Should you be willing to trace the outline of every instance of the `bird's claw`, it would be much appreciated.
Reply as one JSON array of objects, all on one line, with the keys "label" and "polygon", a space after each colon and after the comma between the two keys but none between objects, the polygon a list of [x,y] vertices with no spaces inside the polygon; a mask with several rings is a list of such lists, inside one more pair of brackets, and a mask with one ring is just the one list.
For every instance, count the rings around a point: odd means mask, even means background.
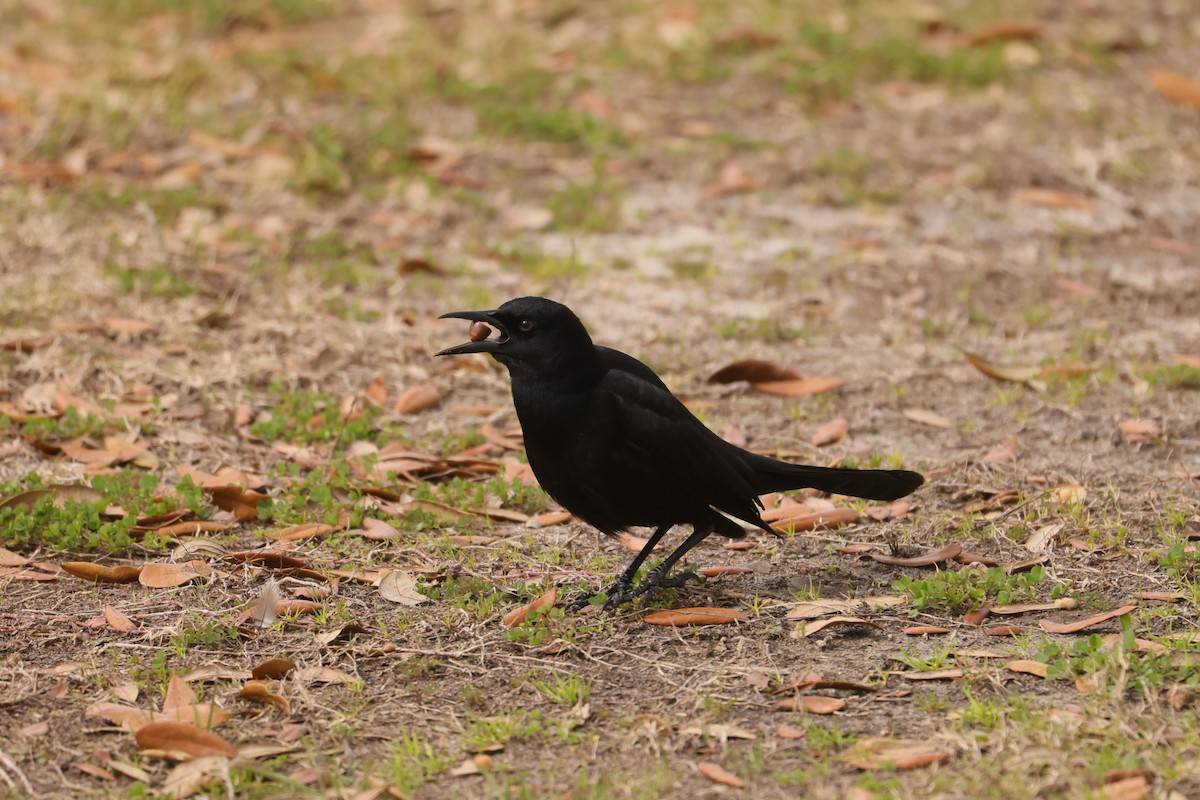
[{"label": "bird's claw", "polygon": [[589,591],[585,591],[576,596],[569,605],[568,609],[573,612],[581,609],[589,605],[594,597],[602,593],[607,598],[603,604],[603,610],[610,611],[631,600],[636,596],[632,589],[631,579],[622,575],[610,586],[601,593],[594,593]]},{"label": "bird's claw", "polygon": [[681,588],[689,581],[695,579],[698,583],[702,580],[693,567],[669,576],[657,567],[648,573],[646,578],[632,591],[631,599],[641,596],[640,605],[644,608],[648,606],[654,592],[661,588]]}]

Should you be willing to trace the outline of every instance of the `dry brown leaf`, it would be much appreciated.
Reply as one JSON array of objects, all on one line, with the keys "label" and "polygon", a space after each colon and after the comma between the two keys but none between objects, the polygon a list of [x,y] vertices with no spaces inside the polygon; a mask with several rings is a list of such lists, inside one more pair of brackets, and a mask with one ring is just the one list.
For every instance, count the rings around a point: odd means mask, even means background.
[{"label": "dry brown leaf", "polygon": [[979,554],[963,551],[954,556],[954,562],[962,564],[981,564],[987,566],[997,566],[999,562],[993,558]]},{"label": "dry brown leaf", "polygon": [[191,725],[175,722],[154,722],[143,726],[135,734],[135,739],[142,749],[174,750],[183,752],[195,758],[210,756],[222,756],[233,759],[237,754],[236,749],[219,736],[208,731],[203,731]]},{"label": "dry brown leaf", "polygon": [[159,792],[159,796],[173,800],[181,800],[192,797],[219,778],[228,780],[229,768],[229,758],[222,754],[197,758],[177,764],[166,776]]},{"label": "dry brown leaf", "polygon": [[987,463],[1009,463],[1016,460],[1020,452],[1020,443],[1016,436],[1011,436],[1003,442],[989,449],[982,458],[982,462]]},{"label": "dry brown leaf", "polygon": [[623,547],[631,552],[638,553],[646,546],[649,540],[623,531],[618,534],[618,540]]},{"label": "dry brown leaf", "polygon": [[1146,775],[1138,774],[1127,777],[1123,777],[1110,781],[1106,781],[1102,791],[1105,800],[1143,800],[1150,792],[1151,788]]},{"label": "dry brown leaf", "polygon": [[1135,595],[1140,599],[1145,600],[1165,602],[1177,602],[1183,600],[1188,599],[1189,595],[1183,592],[1155,591],[1140,591]]},{"label": "dry brown leaf", "polygon": [[296,665],[292,661],[282,658],[274,658],[263,662],[252,668],[251,673],[252,677],[256,680],[276,680],[282,678],[295,669]]},{"label": "dry brown leaf", "polygon": [[258,509],[260,504],[268,500],[268,496],[257,491],[237,485],[228,485],[216,487],[205,487],[214,504],[221,510],[231,512],[237,520],[253,520],[258,518]]},{"label": "dry brown leaf", "polygon": [[104,617],[108,625],[116,630],[124,632],[131,632],[137,629],[137,626],[125,615],[110,605],[105,605],[103,611]]},{"label": "dry brown leaf", "polygon": [[643,617],[643,622],[653,625],[670,626],[714,625],[732,623],[740,623],[749,621],[746,615],[734,609],[703,607],[692,607],[654,612]]},{"label": "dry brown leaf", "polygon": [[756,383],[779,381],[787,381],[800,378],[800,375],[792,370],[764,360],[750,359],[733,362],[725,366],[708,377],[707,382],[722,384],[744,381]]},{"label": "dry brown leaf", "polygon": [[1126,442],[1132,444],[1143,443],[1158,438],[1161,432],[1159,426],[1151,420],[1131,418],[1123,420],[1118,423],[1118,428],[1124,436]]},{"label": "dry brown leaf", "polygon": [[403,536],[400,531],[392,525],[385,521],[377,518],[369,517],[364,517],[362,523],[361,536],[366,539],[377,541],[389,541]]},{"label": "dry brown leaf", "polygon": [[843,762],[862,770],[886,770],[890,769],[907,770],[930,765],[951,758],[953,754],[937,747],[928,741],[874,738],[859,741],[841,753],[840,758]]},{"label": "dry brown leaf", "polygon": [[88,762],[75,763],[75,767],[84,773],[103,780],[110,781],[115,781],[116,777],[113,773],[103,768]]},{"label": "dry brown leaf", "polygon": [[979,371],[988,376],[997,380],[1020,383],[1028,383],[1034,380],[1040,373],[1040,367],[1029,365],[1002,365],[991,362],[973,353],[963,351],[964,358]]},{"label": "dry brown leaf", "polygon": [[109,702],[97,702],[87,708],[84,714],[85,717],[98,717],[120,725],[134,732],[153,721],[153,713],[141,709]]},{"label": "dry brown leaf", "polygon": [[506,627],[514,627],[523,623],[530,613],[537,611],[547,611],[555,606],[557,599],[557,588],[551,585],[551,588],[532,601],[506,613],[502,619],[502,624]]},{"label": "dry brown leaf", "polygon": [[1036,661],[1023,659],[1009,661],[1006,665],[1006,669],[1013,672],[1034,675],[1043,679],[1047,677],[1048,668],[1048,664]]},{"label": "dry brown leaf", "polygon": [[125,565],[112,567],[88,562],[65,562],[62,566],[63,570],[71,574],[89,581],[108,583],[130,583],[138,580],[142,567],[134,567]]},{"label": "dry brown leaf", "polygon": [[996,605],[991,607],[992,613],[1004,615],[1012,615],[1051,610],[1073,609],[1077,607],[1077,601],[1073,598],[1060,598],[1054,601],[1045,603],[1025,603]]},{"label": "dry brown leaf", "polygon": [[388,395],[387,385],[382,378],[376,377],[371,382],[365,392],[366,397],[371,403],[377,407],[383,406],[386,402]]},{"label": "dry brown leaf", "polygon": [[272,691],[266,683],[259,681],[252,681],[245,684],[238,693],[238,697],[267,705],[271,705],[282,710],[285,714],[290,713],[290,702],[282,695]]},{"label": "dry brown leaf", "polygon": [[860,518],[857,512],[850,508],[835,508],[825,511],[813,512],[777,521],[769,525],[772,529],[782,533],[790,533],[832,529],[857,523]]},{"label": "dry brown leaf", "polygon": [[904,629],[903,633],[907,635],[932,635],[949,633],[950,629],[939,626],[927,625],[922,625],[918,626],[912,626]]},{"label": "dry brown leaf", "polygon": [[801,711],[813,714],[822,715],[834,714],[846,705],[845,699],[816,695],[801,695],[780,700],[775,707],[782,710]]},{"label": "dry brown leaf", "polygon": [[816,447],[820,447],[840,441],[848,432],[849,424],[847,419],[839,417],[829,421],[818,428],[813,434],[809,441]]},{"label": "dry brown leaf", "polygon": [[955,542],[919,556],[913,557],[900,557],[882,553],[872,552],[868,554],[870,558],[884,564],[896,566],[932,566],[952,559],[962,552],[962,547]]},{"label": "dry brown leaf", "polygon": [[442,397],[442,393],[432,387],[426,386],[415,386],[407,389],[398,396],[393,408],[398,414],[412,414],[432,408],[438,404]]},{"label": "dry brown leaf", "polygon": [[402,571],[397,570],[390,572],[381,579],[378,585],[379,594],[386,600],[408,606],[415,606],[428,601],[428,597],[420,593],[416,587],[416,581],[414,577]]},{"label": "dry brown leaf", "polygon": [[154,563],[146,564],[142,569],[138,577],[138,582],[149,588],[166,588],[179,586],[200,578],[207,578],[219,573],[203,561],[194,560],[189,562],[175,563]]},{"label": "dry brown leaf", "polygon": [[1065,523],[1059,522],[1040,526],[1029,536],[1024,545],[1029,552],[1038,553],[1044,552],[1057,538],[1065,527]]},{"label": "dry brown leaf", "polygon": [[1136,610],[1136,605],[1125,605],[1111,611],[1071,623],[1060,623],[1049,620],[1041,620],[1039,624],[1045,632],[1063,634],[1074,633],[1098,625],[1114,618],[1122,616]]},{"label": "dry brown leaf", "polygon": [[1015,190],[1011,195],[1012,201],[1016,203],[1058,209],[1068,209],[1084,211],[1091,211],[1095,209],[1095,201],[1085,196],[1064,191],[1035,187]]},{"label": "dry brown leaf", "polygon": [[786,618],[790,620],[805,619],[814,619],[831,614],[839,614],[863,608],[881,608],[907,604],[907,600],[899,596],[868,596],[863,598],[847,599],[834,599],[800,602],[794,603],[787,613]]},{"label": "dry brown leaf", "polygon": [[1018,22],[1001,21],[985,25],[973,31],[966,36],[965,43],[972,47],[984,45],[999,41],[1036,40],[1043,37],[1042,27],[1035,24]]},{"label": "dry brown leaf", "polygon": [[114,317],[105,317],[101,319],[101,324],[112,332],[133,335],[139,335],[150,331],[154,329],[154,325],[148,322],[132,318]]},{"label": "dry brown leaf", "polygon": [[915,681],[956,680],[963,678],[965,674],[963,670],[959,668],[944,668],[936,670],[917,670],[898,673],[899,676],[908,680]]},{"label": "dry brown leaf", "polygon": [[792,740],[804,738],[808,734],[804,730],[785,725],[781,725],[776,728],[775,733],[779,738]]},{"label": "dry brown leaf", "polygon": [[951,420],[946,417],[929,410],[913,407],[902,410],[902,415],[913,421],[932,427],[946,429],[951,428],[953,424]]},{"label": "dry brown leaf", "polygon": [[80,502],[99,502],[105,499],[103,494],[89,486],[74,483],[56,485],[38,489],[27,490],[10,496],[0,502],[0,509],[11,507],[19,507],[30,509],[40,500],[45,497],[54,497],[53,503],[55,507],[62,508],[67,500],[72,500]]},{"label": "dry brown leaf", "polygon": [[1016,625],[1000,625],[987,628],[981,631],[984,636],[1018,636],[1023,634],[1025,629]]},{"label": "dry brown leaf", "polygon": [[753,572],[752,568],[732,565],[717,566],[701,568],[697,570],[699,575],[709,578],[717,577],[727,575],[736,575],[745,574]]},{"label": "dry brown leaf", "polygon": [[701,761],[696,764],[699,773],[713,782],[736,788],[742,788],[743,784],[742,780],[732,773],[714,763]]},{"label": "dry brown leaf", "polygon": [[1154,69],[1150,75],[1150,80],[1155,90],[1163,97],[1174,104],[1192,107],[1194,109],[1200,109],[1200,84],[1178,73],[1162,69]]},{"label": "dry brown leaf", "polygon": [[1073,484],[1061,484],[1050,491],[1050,499],[1059,504],[1069,504],[1082,502],[1087,496],[1087,491],[1085,487]]},{"label": "dry brown leaf", "polygon": [[879,625],[871,621],[856,617],[838,616],[807,622],[803,627],[803,637],[811,636],[828,627],[837,625],[860,626],[867,626],[879,629]]},{"label": "dry brown leaf", "polygon": [[833,391],[845,385],[845,381],[837,378],[823,377],[754,383],[754,387],[758,390],[773,395],[789,397],[797,397],[808,396]]},{"label": "dry brown leaf", "polygon": [[981,625],[991,613],[992,605],[990,600],[978,608],[965,613],[962,618],[964,624],[977,627]]},{"label": "dry brown leaf", "polygon": [[762,180],[751,178],[742,165],[736,160],[727,161],[720,169],[717,178],[713,183],[706,187],[703,193],[705,197],[712,198],[755,191],[765,185]]},{"label": "dry brown leaf", "polygon": [[324,536],[337,529],[333,526],[322,523],[302,523],[283,528],[268,534],[268,538],[277,542],[289,542],[300,541]]}]

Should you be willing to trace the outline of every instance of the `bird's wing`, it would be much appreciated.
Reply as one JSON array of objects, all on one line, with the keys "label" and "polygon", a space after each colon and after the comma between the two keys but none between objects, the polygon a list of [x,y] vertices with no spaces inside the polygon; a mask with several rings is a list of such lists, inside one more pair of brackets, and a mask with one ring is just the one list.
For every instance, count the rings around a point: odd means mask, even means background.
[{"label": "bird's wing", "polygon": [[657,374],[649,367],[637,359],[623,352],[603,346],[596,346],[596,350],[604,367],[609,371],[615,370],[631,374],[665,391],[669,392],[668,388]]},{"label": "bird's wing", "polygon": [[707,428],[670,392],[627,371],[610,370],[599,385],[599,392],[614,403],[621,433],[612,440],[616,458],[647,472],[647,481],[661,490],[685,495],[696,508],[713,507],[754,524],[761,524],[753,482],[753,471],[736,456],[736,450]]}]

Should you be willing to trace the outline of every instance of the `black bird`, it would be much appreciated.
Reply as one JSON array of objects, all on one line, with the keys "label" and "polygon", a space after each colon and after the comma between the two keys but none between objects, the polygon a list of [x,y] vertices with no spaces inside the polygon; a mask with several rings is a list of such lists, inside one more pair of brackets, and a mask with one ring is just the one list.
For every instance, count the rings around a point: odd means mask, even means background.
[{"label": "black bird", "polygon": [[[668,579],[671,567],[712,532],[734,539],[745,537],[745,531],[731,516],[775,534],[760,516],[762,493],[809,487],[831,493],[888,501],[908,495],[924,482],[919,473],[903,470],[864,470],[791,464],[752,453],[726,442],[691,414],[649,367],[623,352],[594,344],[583,324],[567,306],[541,297],[524,297],[511,300],[494,310],[450,312],[439,317],[465,319],[495,327],[500,334],[494,338],[480,338],[491,331],[473,324],[471,342],[440,351],[439,356],[486,352],[507,367],[530,466],[544,490],[569,511],[608,535],[635,525],[655,528],[642,550],[606,591],[608,609],[664,586],[680,586],[692,573]],[[633,589],[632,580],[652,549],[674,525],[690,522],[694,532]]]}]

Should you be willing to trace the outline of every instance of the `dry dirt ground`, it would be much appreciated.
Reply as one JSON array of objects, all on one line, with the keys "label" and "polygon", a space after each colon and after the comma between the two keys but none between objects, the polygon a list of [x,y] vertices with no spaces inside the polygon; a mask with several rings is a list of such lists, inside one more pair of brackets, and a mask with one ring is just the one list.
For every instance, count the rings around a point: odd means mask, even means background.
[{"label": "dry dirt ground", "polygon": [[[1196,622],[1200,479],[1200,136],[1200,7],[1194,2],[679,2],[88,1],[13,0],[0,12],[0,482],[0,796],[475,797],[479,798],[1200,797]],[[641,611],[563,613],[561,605],[509,628],[504,615],[557,586],[559,597],[606,582],[633,554],[577,522],[523,523],[556,507],[527,480],[503,370],[480,359],[434,360],[433,352],[465,339],[465,326],[435,316],[533,293],[571,304],[600,341],[642,357],[716,430],[761,450],[816,463],[894,464],[923,471],[929,482],[905,504],[883,508],[839,498],[790,498],[860,511],[858,523],[774,539],[752,532],[743,551],[709,540],[690,558],[697,567],[743,567],[655,598],[658,609],[705,606],[741,611],[744,622],[710,626],[650,626]],[[798,398],[705,381],[718,367],[751,357],[844,385]],[[994,563],[886,564],[848,543],[902,558],[949,546]],[[131,566],[140,583],[95,583],[58,570],[67,561]],[[245,617],[273,576],[288,606],[264,628]],[[893,598],[824,609],[873,624],[830,624],[811,601]],[[979,619],[981,606],[1058,602],[1060,607]],[[1125,613],[1066,634],[1054,626],[1125,608]],[[275,657],[293,663],[254,683],[249,670]]]}]

